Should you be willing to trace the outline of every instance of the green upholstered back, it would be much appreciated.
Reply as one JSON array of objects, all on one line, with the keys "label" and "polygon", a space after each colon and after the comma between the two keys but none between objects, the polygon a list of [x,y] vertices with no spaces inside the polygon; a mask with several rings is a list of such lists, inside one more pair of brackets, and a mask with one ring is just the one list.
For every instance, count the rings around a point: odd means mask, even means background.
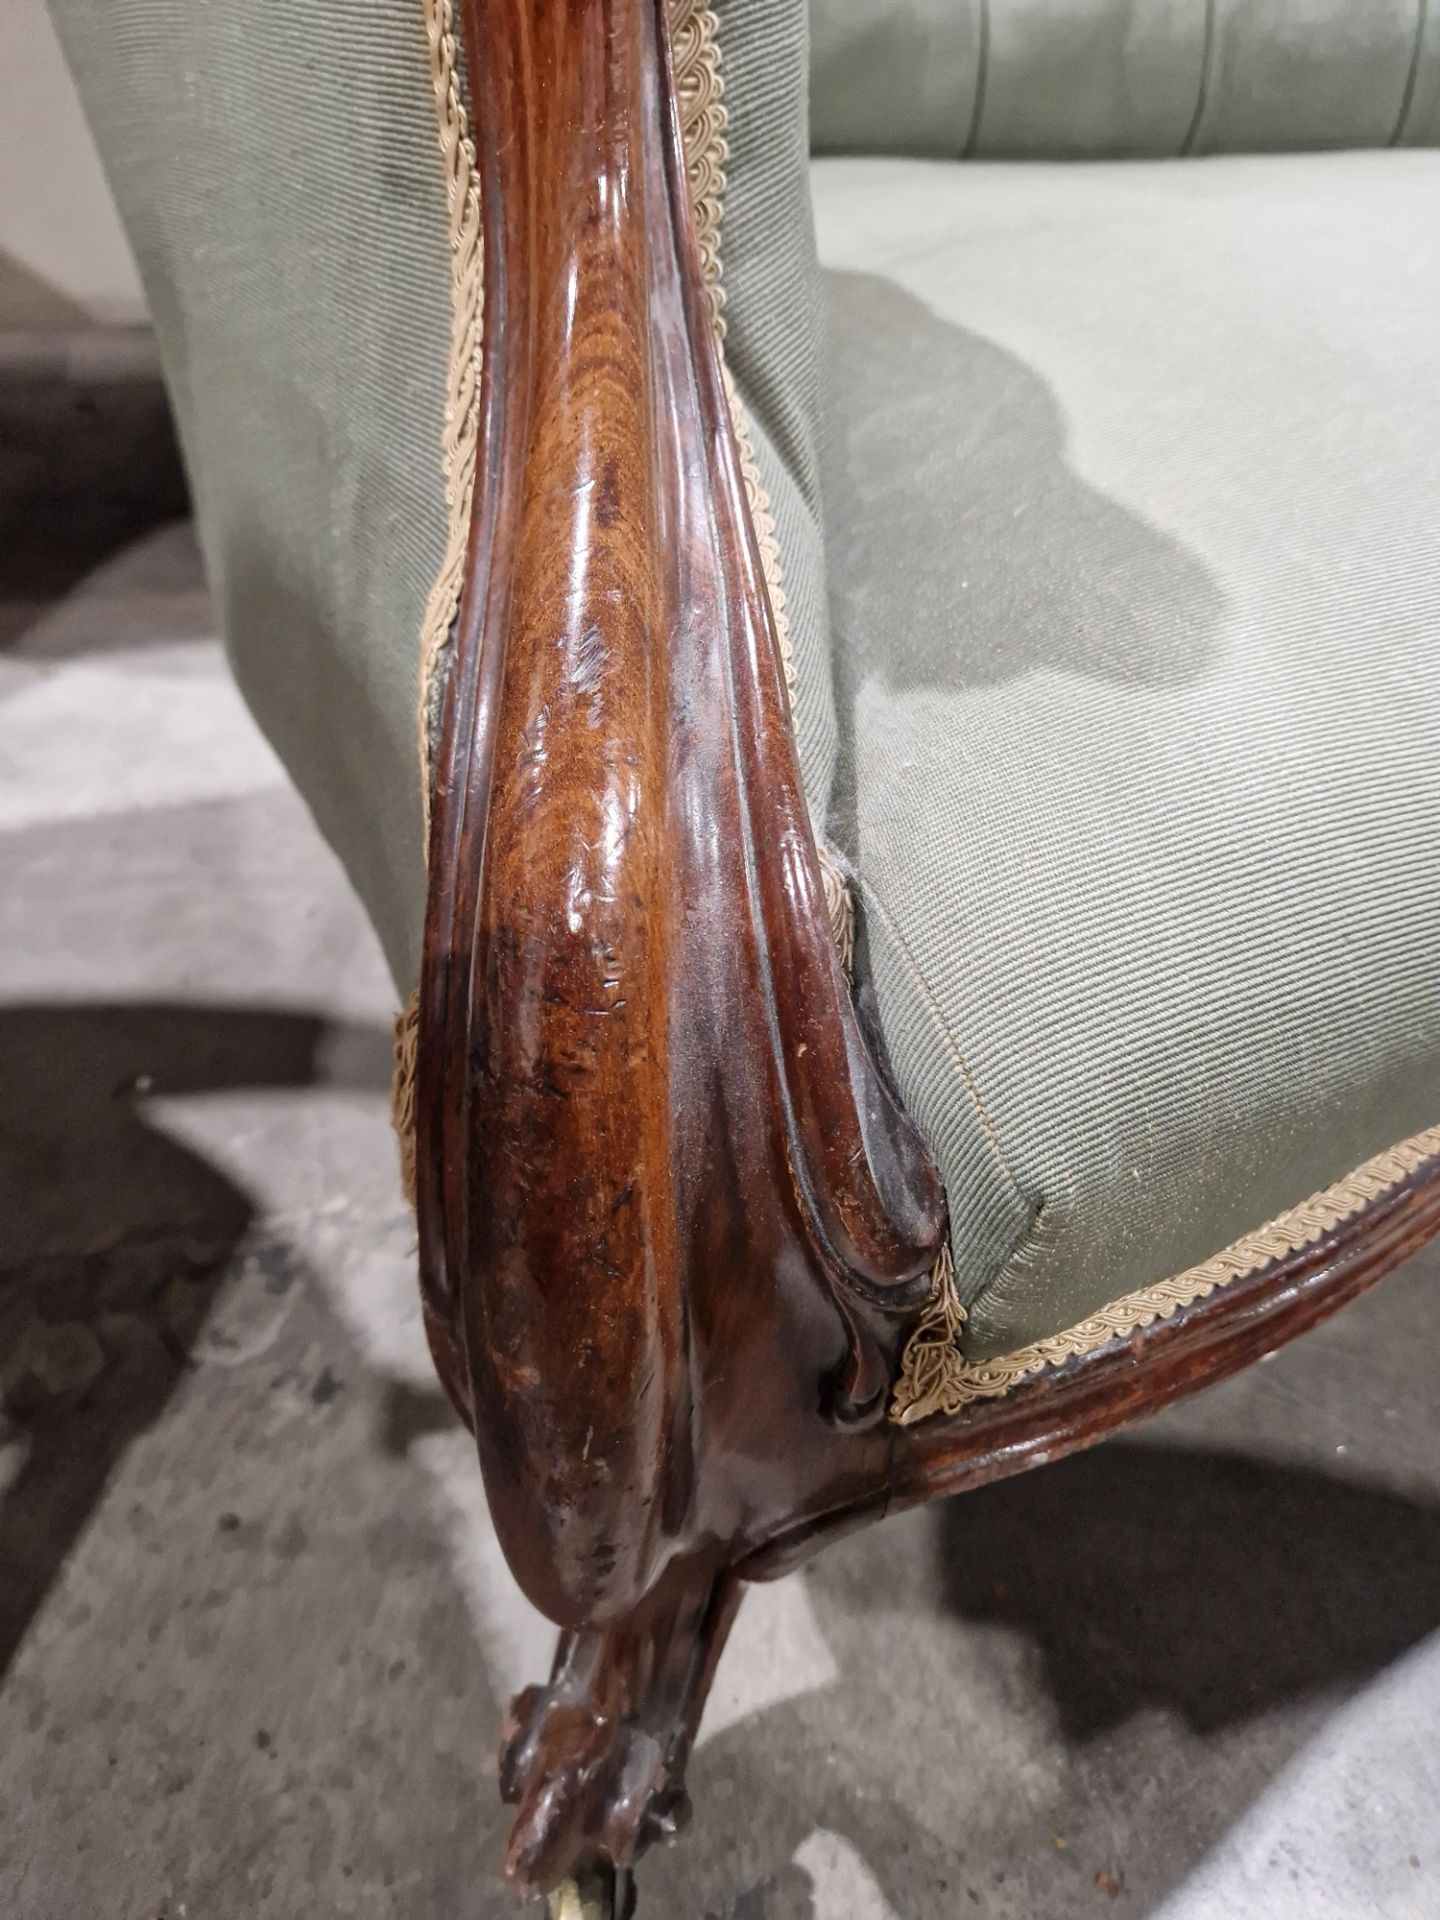
[{"label": "green upholstered back", "polygon": [[440,455],[446,404],[451,275],[445,190],[420,6],[354,8],[341,31],[330,14],[283,0],[212,6],[193,0],[56,0],[52,12],[141,271],[194,492],[196,520],[218,617],[242,691],[292,773],[382,931],[396,973],[414,976],[425,887],[417,735],[421,614],[446,548],[446,517]]},{"label": "green upholstered back", "polygon": [[865,151],[997,158],[1150,155],[1440,144],[1440,9],[1424,0],[812,0],[812,140],[816,151]]}]

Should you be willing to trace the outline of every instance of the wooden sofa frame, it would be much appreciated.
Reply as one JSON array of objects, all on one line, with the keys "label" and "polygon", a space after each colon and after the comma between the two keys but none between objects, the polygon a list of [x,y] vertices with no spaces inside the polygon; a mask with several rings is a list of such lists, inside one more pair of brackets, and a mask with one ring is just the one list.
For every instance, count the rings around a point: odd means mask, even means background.
[{"label": "wooden sofa frame", "polygon": [[778,641],[702,277],[661,0],[464,0],[484,226],[485,287],[478,460],[464,587],[445,691],[434,791],[416,1082],[417,1184],[425,1319],[443,1385],[475,1435],[496,1528],[521,1588],[562,1630],[552,1677],[514,1702],[502,1757],[501,1790],[517,1809],[505,1867],[518,1891],[624,1910],[635,1857],[682,1821],[686,1755],[744,1582],[781,1574],[830,1537],[889,1511],[1050,1461],[1245,1365],[1340,1307],[1440,1228],[1440,1160],[1428,1162],[1324,1238],[1157,1322],[955,1415],[901,1426],[886,1416],[902,1348],[927,1305],[947,1218],[937,1171],[870,1054],[834,944],[792,738]]}]

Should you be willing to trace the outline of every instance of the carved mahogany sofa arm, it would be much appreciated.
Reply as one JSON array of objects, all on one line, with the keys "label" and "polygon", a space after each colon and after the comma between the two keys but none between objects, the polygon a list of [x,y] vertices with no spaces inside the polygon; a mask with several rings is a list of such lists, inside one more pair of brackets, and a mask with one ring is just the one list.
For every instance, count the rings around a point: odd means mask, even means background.
[{"label": "carved mahogany sofa arm", "polygon": [[487,271],[476,505],[436,770],[415,1093],[417,1191],[426,1318],[442,1378],[477,1439],[499,1538],[528,1597],[568,1631],[555,1679],[520,1702],[502,1777],[519,1810],[508,1865],[519,1885],[545,1889],[597,1855],[625,1868],[680,1805],[683,1758],[749,1557],[883,1497],[891,1443],[884,1419],[903,1341],[928,1300],[945,1221],[938,1173],[869,1055],[837,951],[790,729],[785,674],[697,242],[663,9],[646,0],[473,9],[468,25]]},{"label": "carved mahogany sofa arm", "polygon": [[[561,1632],[552,1676],[513,1703],[501,1763],[513,1885],[570,1913],[628,1906],[634,1861],[684,1819],[686,1758],[745,1582],[777,1577],[845,1528],[1051,1460],[1251,1362],[1344,1304],[1440,1228],[1440,706],[1416,653],[1436,641],[1440,586],[1416,396],[1440,393],[1437,54],[1374,40],[1370,121],[1338,124],[1322,47],[1264,125],[1265,85],[1177,30],[1175,83],[1153,95],[1113,73],[1114,33],[1066,43],[1064,98],[1035,98],[1036,50],[1018,32],[932,74],[907,0],[876,34],[845,0],[813,0],[815,145],[933,157],[820,159],[808,174],[797,0],[364,0],[347,19],[255,0],[242,35],[192,0],[55,0],[62,30],[148,282],[222,618],[244,687],[367,900],[404,993],[399,1109],[418,1213],[423,1314],[439,1377],[475,1439],[497,1533],[520,1586]],[[733,147],[793,146],[798,223],[769,260],[809,251],[813,186],[834,323],[826,568],[811,554],[811,604],[833,594],[835,683],[849,679],[849,830],[806,756],[765,449],[789,430],[783,353],[751,378],[768,410],[758,424],[727,361],[719,233],[730,56]],[[1187,168],[966,167],[941,160],[1320,145],[1375,146],[1311,234],[1291,164],[1239,157],[1195,193]],[[751,173],[733,237],[773,218],[774,183]],[[818,346],[799,271],[783,321]],[[737,314],[751,326],[770,286],[752,262]]]}]

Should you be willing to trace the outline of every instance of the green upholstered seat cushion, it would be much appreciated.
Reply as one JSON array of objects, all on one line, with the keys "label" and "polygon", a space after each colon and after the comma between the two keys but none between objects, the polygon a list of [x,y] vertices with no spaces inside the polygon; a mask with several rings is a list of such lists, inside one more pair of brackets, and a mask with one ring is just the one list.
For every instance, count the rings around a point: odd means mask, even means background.
[{"label": "green upholstered seat cushion", "polygon": [[[425,888],[418,725],[422,619],[447,549],[448,515],[440,456],[450,389],[451,233],[427,38],[427,0],[355,0],[342,13],[285,0],[51,0],[54,16],[140,266],[193,484],[198,525],[223,633],[242,689],[343,860],[381,934],[402,993],[416,980]],[[728,142],[723,253],[729,355],[778,531],[792,644],[800,676],[795,721],[809,791],[828,791],[834,737],[818,512],[819,302],[807,192],[805,0],[718,0]]]},{"label": "green upholstered seat cushion", "polygon": [[1188,1267],[1440,1115],[1440,156],[1429,151],[1080,166],[823,160],[812,173],[834,351],[827,520],[842,748],[834,831],[857,868],[865,934],[861,967],[901,1089],[942,1163],[971,1352],[992,1355],[1067,1326],[1113,1297]]},{"label": "green upholstered seat cushion", "polygon": [[1435,144],[1440,141],[1440,15],[1423,0],[812,0],[814,138],[817,150],[923,153],[956,157],[1163,155],[1304,148]]}]

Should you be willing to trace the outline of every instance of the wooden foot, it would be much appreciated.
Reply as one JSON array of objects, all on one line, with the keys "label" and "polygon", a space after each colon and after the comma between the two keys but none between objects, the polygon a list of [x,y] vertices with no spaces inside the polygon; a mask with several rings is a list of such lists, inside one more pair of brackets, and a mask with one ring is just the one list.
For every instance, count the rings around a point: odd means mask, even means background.
[{"label": "wooden foot", "polygon": [[602,1896],[607,1873],[623,1895],[629,1870],[647,1846],[673,1839],[690,1816],[683,1771],[713,1674],[740,1599],[741,1585],[730,1573],[693,1561],[676,1566],[638,1611],[603,1628],[562,1634],[550,1682],[526,1689],[511,1706],[502,1743],[500,1778],[502,1797],[518,1809],[507,1848],[506,1873],[520,1895],[552,1894],[552,1913],[566,1913],[561,1894],[573,1914],[590,1914],[581,1901]]}]

